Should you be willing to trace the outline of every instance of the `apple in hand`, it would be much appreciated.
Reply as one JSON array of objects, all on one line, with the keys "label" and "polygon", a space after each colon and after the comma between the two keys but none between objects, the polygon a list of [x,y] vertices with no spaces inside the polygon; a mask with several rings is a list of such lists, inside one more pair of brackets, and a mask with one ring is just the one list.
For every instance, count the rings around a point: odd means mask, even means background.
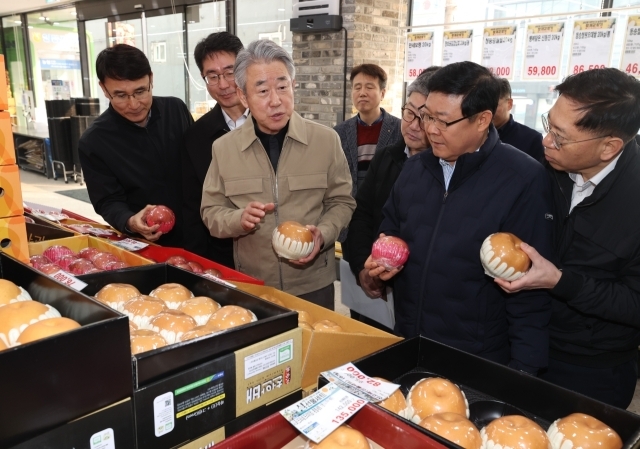
[{"label": "apple in hand", "polygon": [[157,229],[164,234],[172,230],[175,224],[175,215],[172,210],[167,207],[162,205],[159,205],[154,207],[146,214],[145,219],[147,226],[151,227],[157,224],[161,226]]}]

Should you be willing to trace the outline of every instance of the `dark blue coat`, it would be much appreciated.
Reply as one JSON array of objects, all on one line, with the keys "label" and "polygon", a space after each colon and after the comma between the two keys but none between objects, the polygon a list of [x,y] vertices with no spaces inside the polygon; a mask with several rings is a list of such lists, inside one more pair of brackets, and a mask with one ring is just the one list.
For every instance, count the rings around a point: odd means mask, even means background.
[{"label": "dark blue coat", "polygon": [[549,340],[548,328],[551,312],[551,299],[545,291],[532,291],[506,295],[484,271],[479,256],[482,243],[488,235],[501,231],[513,233],[536,248],[546,259],[551,257],[553,224],[551,192],[548,178],[542,165],[520,151],[499,141],[496,129],[491,125],[488,138],[477,152],[465,154],[458,158],[448,192],[445,188],[443,172],[439,160],[430,149],[407,160],[384,208],[380,232],[398,236],[409,244],[411,254],[403,270],[394,278],[394,293],[396,312],[396,331],[406,337],[421,335],[500,363],[533,373],[547,364]]},{"label": "dark blue coat", "polygon": [[544,162],[544,147],[542,143],[543,137],[539,132],[535,130],[517,122],[513,118],[511,114],[509,120],[497,130],[501,141],[518,149],[529,155],[539,162]]}]

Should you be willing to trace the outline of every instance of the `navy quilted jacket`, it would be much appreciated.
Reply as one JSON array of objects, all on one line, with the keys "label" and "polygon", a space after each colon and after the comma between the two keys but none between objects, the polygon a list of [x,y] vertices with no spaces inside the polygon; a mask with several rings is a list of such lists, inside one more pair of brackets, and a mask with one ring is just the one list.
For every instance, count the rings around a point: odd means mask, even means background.
[{"label": "navy quilted jacket", "polygon": [[407,160],[384,208],[380,232],[401,237],[409,244],[411,254],[404,268],[394,279],[394,292],[396,311],[396,331],[406,337],[421,335],[514,368],[533,373],[547,364],[549,340],[548,328],[551,312],[551,298],[543,290],[507,295],[484,272],[479,255],[482,242],[489,234],[501,231],[513,233],[536,248],[545,257],[551,259],[553,223],[550,183],[543,166],[527,155],[500,141],[496,130],[492,125],[488,137],[478,152],[465,154],[458,159],[449,187],[446,192],[441,164],[430,149]]}]

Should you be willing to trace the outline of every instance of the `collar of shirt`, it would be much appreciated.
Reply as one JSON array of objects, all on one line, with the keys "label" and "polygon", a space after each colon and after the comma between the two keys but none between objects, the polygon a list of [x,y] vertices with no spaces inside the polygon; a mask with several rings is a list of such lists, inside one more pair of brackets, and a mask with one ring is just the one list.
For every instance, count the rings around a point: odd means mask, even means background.
[{"label": "collar of shirt", "polygon": [[[451,164],[443,159],[441,157],[439,160],[440,165],[442,166],[445,184],[445,189],[448,191],[450,181],[453,175],[455,169],[456,163]],[[478,152],[480,148],[479,148],[474,152]]]},{"label": "collar of shirt", "polygon": [[144,123],[144,124],[135,123],[136,126],[143,128],[145,128],[149,122],[149,121],[151,117],[151,109],[150,109],[146,119]]},{"label": "collar of shirt", "polygon": [[[264,133],[260,130],[256,121],[254,118],[252,118],[254,126],[255,133],[258,138],[261,142],[268,153],[270,148],[269,139],[272,135]],[[288,131],[289,123],[288,121],[284,128],[281,129],[275,136],[278,142],[280,151],[282,150],[283,145],[285,137]]]},{"label": "collar of shirt", "polygon": [[383,108],[379,108],[381,109],[381,114],[379,118],[377,119],[372,123],[370,125],[361,120],[359,113],[356,115],[358,124],[362,125],[363,126],[372,126],[384,120],[385,115],[385,111]]},{"label": "collar of shirt", "polygon": [[569,173],[569,176],[575,184],[576,190],[582,191],[592,186],[594,187],[604,180],[604,178],[614,170],[617,163],[622,153],[622,150],[615,159],[589,180],[585,182],[581,174],[577,173]]},{"label": "collar of shirt", "polygon": [[235,121],[226,113],[224,109],[221,108],[222,113],[225,121],[230,130],[233,130],[238,127],[242,125],[246,120],[249,114],[249,109],[247,108],[243,114]]},{"label": "collar of shirt", "polygon": [[408,147],[408,146],[405,145],[404,153],[406,154],[407,158],[411,157],[410,155],[410,151]]}]

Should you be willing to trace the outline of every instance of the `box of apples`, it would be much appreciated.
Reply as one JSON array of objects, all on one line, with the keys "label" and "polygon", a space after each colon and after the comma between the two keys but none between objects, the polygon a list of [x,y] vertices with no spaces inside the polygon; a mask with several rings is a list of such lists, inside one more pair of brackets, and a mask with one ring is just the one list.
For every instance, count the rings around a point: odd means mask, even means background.
[{"label": "box of apples", "polygon": [[48,275],[54,274],[61,269],[76,276],[101,271],[108,271],[135,266],[152,264],[152,261],[108,243],[104,240],[89,236],[82,235],[60,239],[29,243],[29,252],[31,265],[38,270]]}]

